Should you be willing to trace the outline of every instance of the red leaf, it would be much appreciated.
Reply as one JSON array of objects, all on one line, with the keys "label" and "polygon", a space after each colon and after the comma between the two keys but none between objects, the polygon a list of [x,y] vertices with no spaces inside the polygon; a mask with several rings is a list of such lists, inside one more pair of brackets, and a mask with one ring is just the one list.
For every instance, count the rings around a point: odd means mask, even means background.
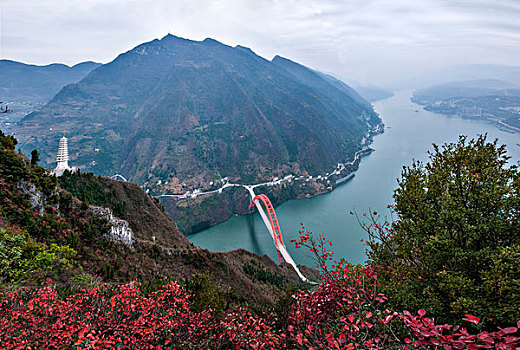
[{"label": "red leaf", "polygon": [[477,317],[469,314],[465,314],[466,318],[463,318],[463,320],[476,324],[480,321],[480,318]]},{"label": "red leaf", "polygon": [[506,333],[504,334],[508,334],[515,333],[518,329],[515,327],[507,327],[509,328],[502,329],[502,332]]},{"label": "red leaf", "polygon": [[297,337],[297,341],[299,345],[302,345],[303,341],[302,340],[302,333],[300,332],[298,332]]}]

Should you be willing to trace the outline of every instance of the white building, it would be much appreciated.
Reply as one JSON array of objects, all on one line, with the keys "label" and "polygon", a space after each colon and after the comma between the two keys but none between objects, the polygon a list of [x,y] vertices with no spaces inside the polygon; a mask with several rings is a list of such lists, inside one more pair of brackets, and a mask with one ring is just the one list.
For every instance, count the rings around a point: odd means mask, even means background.
[{"label": "white building", "polygon": [[76,170],[76,167],[70,167],[68,164],[69,159],[68,148],[68,143],[67,139],[64,134],[63,136],[60,140],[57,158],[57,165],[53,172],[53,174],[57,176],[58,177],[62,175],[65,170],[74,171]]}]

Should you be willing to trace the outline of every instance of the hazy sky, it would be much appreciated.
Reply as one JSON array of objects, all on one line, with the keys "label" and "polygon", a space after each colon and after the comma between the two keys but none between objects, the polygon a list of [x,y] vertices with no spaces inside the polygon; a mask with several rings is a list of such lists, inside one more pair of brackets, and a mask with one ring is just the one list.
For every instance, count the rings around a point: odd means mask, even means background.
[{"label": "hazy sky", "polygon": [[484,63],[520,65],[520,0],[317,0],[231,0],[209,1],[185,0],[156,0],[150,1],[126,0],[0,0],[1,16],[1,57],[36,64],[59,62],[71,65],[88,59],[105,63],[140,43],[162,37],[168,33],[195,40],[211,37],[231,46],[239,44],[250,48],[258,54],[268,59],[277,54],[318,69],[365,82],[382,83],[427,70],[453,64]]}]

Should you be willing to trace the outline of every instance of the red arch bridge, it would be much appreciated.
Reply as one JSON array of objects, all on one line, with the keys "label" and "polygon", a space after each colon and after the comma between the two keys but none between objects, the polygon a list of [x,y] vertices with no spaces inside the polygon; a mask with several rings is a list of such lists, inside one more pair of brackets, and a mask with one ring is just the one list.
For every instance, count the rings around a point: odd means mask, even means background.
[{"label": "red arch bridge", "polygon": [[[249,192],[252,199],[250,206],[251,207],[255,205],[268,231],[272,238],[278,254],[279,262],[282,263],[282,259],[292,266],[302,281],[308,282],[312,283],[301,273],[296,264],[287,250],[284,243],[279,223],[273,206],[267,196],[263,194],[257,195],[254,192],[254,188],[268,183],[252,185],[235,184],[227,183],[221,188],[216,190],[194,194],[195,196],[200,195],[214,193],[221,193],[224,188],[231,187],[245,187]],[[183,199],[187,198],[188,194],[186,193],[182,195],[176,195],[166,194],[160,195],[157,197],[173,197]],[[126,181],[121,175],[117,174],[112,178],[119,177]]]},{"label": "red arch bridge", "polygon": [[[249,192],[252,198],[250,208],[255,206],[260,214],[264,223],[274,242],[277,251],[280,264],[282,263],[282,259],[292,266],[302,281],[308,282],[307,278],[301,273],[296,264],[287,250],[284,243],[279,223],[273,206],[268,197],[265,194],[255,195],[253,188],[254,187],[244,186]],[[262,205],[265,207],[265,212]]]}]

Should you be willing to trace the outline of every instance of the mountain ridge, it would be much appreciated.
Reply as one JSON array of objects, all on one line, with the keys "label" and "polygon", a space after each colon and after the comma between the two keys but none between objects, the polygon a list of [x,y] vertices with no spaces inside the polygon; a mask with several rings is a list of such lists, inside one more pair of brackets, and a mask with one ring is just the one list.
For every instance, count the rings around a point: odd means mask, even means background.
[{"label": "mountain ridge", "polygon": [[[0,76],[2,76],[0,83],[0,100],[9,105],[13,113],[10,113],[8,123],[16,122],[22,118],[27,114],[37,109],[50,100],[66,85],[80,80],[101,64],[90,61],[83,62],[70,66],[60,63],[54,63],[46,65],[42,65],[28,64],[12,60],[5,59],[0,61]],[[4,124],[4,128],[8,129],[8,125]]]},{"label": "mountain ridge", "polygon": [[[71,157],[78,160],[85,169],[108,175],[117,171],[142,184],[149,181],[169,181],[164,172],[175,169],[178,181],[205,182],[224,176],[237,176],[250,180],[271,175],[279,166],[288,171],[295,166],[314,173],[327,170],[341,160],[348,159],[359,147],[359,143],[371,126],[381,122],[370,105],[351,89],[336,87],[314,71],[291,61],[280,63],[279,56],[270,61],[239,45],[231,47],[210,38],[200,42],[168,35],[160,40],[156,39],[138,46],[120,55],[110,63],[98,67],[78,83],[66,86],[45,106],[24,118],[18,130],[20,139],[27,130],[43,132],[33,143],[23,139],[24,149],[39,147],[47,166],[52,164],[57,135],[48,133],[45,129],[69,129]],[[182,151],[177,160],[171,153],[173,149]],[[93,140],[101,140],[110,147],[102,147]],[[195,168],[201,169],[202,176],[195,175]],[[308,79],[318,82],[312,87]],[[326,85],[334,94],[325,92]],[[82,136],[87,129],[91,135]]]},{"label": "mountain ridge", "polygon": [[404,79],[388,84],[395,89],[422,89],[433,85],[460,81],[482,79],[497,79],[507,81],[516,84],[520,84],[520,66],[514,66],[490,64],[471,64],[467,65],[456,65],[435,69],[412,78]]}]

